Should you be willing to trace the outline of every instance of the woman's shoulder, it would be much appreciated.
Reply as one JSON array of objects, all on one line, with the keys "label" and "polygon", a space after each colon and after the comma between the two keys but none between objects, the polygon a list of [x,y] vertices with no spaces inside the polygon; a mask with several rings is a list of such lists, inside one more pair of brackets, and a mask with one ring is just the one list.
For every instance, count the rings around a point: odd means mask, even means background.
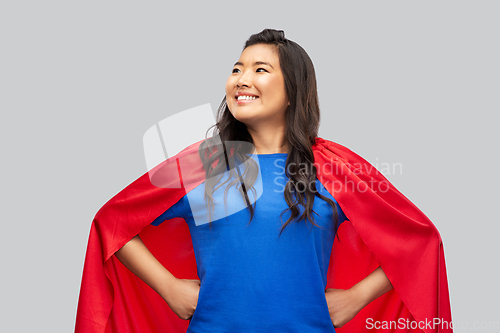
[{"label": "woman's shoulder", "polygon": [[317,137],[313,146],[312,147],[314,153],[321,154],[328,156],[335,157],[339,158],[345,161],[360,162],[366,162],[362,157],[349,148],[343,145],[333,141],[319,137]]}]

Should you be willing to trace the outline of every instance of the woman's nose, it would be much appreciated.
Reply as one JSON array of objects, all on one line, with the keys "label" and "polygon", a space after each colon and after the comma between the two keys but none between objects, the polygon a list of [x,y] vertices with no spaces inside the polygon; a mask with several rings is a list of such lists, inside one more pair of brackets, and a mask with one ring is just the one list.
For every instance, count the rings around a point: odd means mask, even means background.
[{"label": "woman's nose", "polygon": [[243,87],[243,86],[247,87],[251,87],[251,82],[250,78],[246,75],[242,73],[236,82],[236,86],[239,88]]}]

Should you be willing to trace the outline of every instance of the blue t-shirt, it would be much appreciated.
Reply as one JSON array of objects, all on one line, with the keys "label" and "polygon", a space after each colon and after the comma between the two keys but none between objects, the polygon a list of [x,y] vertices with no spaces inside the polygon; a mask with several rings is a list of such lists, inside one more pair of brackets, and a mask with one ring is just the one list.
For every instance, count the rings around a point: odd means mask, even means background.
[{"label": "blue t-shirt", "polygon": [[[234,186],[229,189],[226,208],[223,197],[227,183],[214,193],[215,207],[211,229],[207,222],[204,195],[204,182],[191,191],[155,220],[152,224],[156,226],[166,220],[178,217],[184,218],[189,227],[201,283],[197,306],[187,331],[192,333],[209,332],[294,332],[323,333],[335,331],[330,318],[324,292],[327,281],[327,274],[334,237],[332,207],[319,197],[315,197],[313,208],[314,221],[321,229],[306,221],[291,221],[278,238],[281,228],[291,214],[287,211],[280,222],[280,215],[288,206],[284,198],[285,185],[287,181],[285,172],[286,153],[252,155],[261,173],[255,185],[256,193],[253,198],[257,198],[254,216],[249,224],[250,214],[239,191]],[[347,219],[334,199],[320,182],[315,181],[319,193],[333,200],[337,207],[339,224]],[[225,208],[228,212],[227,217],[217,218],[225,215]]]}]

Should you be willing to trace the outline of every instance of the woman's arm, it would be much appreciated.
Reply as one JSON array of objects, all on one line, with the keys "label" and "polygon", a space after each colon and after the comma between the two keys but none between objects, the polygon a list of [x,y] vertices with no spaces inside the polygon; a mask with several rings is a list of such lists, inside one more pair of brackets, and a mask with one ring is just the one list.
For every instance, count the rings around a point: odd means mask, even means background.
[{"label": "woman's arm", "polygon": [[349,289],[346,290],[329,288],[325,291],[331,319],[334,327],[341,327],[354,317],[362,309],[374,300],[394,288],[384,272],[380,266],[364,279]]},{"label": "woman's arm", "polygon": [[137,235],[114,254],[125,266],[147,284],[160,295],[179,318],[187,320],[191,318],[196,307],[198,297],[200,281],[196,280],[177,279],[157,260],[147,248],[138,235]]}]

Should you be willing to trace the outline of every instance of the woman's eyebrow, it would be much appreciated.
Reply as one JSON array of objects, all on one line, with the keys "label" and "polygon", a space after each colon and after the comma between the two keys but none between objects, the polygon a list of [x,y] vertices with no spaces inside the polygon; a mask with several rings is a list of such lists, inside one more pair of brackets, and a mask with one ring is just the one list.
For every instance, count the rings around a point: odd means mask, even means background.
[{"label": "woman's eyebrow", "polygon": [[[274,68],[270,63],[261,61],[257,61],[253,63],[254,67],[256,65],[267,65],[274,69]],[[235,63],[234,66],[241,65],[239,66],[243,66],[243,63],[238,61],[238,62]]]}]

